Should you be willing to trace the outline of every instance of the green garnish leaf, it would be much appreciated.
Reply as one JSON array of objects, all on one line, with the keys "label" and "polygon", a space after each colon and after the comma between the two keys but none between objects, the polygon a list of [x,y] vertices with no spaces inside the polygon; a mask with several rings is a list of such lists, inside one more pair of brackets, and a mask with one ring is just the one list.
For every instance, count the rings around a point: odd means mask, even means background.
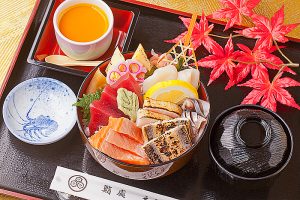
[{"label": "green garnish leaf", "polygon": [[134,93],[124,88],[120,88],[117,92],[117,99],[118,109],[122,111],[124,114],[129,116],[132,121],[136,121],[137,116],[137,112],[139,108],[139,101],[138,96]]},{"label": "green garnish leaf", "polygon": [[83,94],[83,97],[79,99],[76,103],[73,104],[73,106],[81,107],[82,109],[83,117],[83,121],[84,125],[88,125],[88,124],[90,120],[90,109],[89,107],[91,103],[95,100],[96,100],[100,99],[101,95],[101,94],[103,90],[101,89],[102,90],[98,90],[94,93],[88,94]]},{"label": "green garnish leaf", "polygon": [[146,72],[145,77],[145,79],[152,75],[157,68],[156,66],[152,66],[151,70]]},{"label": "green garnish leaf", "polygon": [[184,69],[183,65],[184,61],[184,58],[180,57],[179,59],[178,57],[178,63],[176,65],[177,70],[180,71]]}]

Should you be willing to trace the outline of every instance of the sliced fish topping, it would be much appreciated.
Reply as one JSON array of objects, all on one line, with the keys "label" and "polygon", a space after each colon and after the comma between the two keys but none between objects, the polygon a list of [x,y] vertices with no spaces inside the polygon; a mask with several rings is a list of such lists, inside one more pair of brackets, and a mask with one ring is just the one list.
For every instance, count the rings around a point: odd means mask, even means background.
[{"label": "sliced fish topping", "polygon": [[151,162],[151,163],[156,164],[169,161],[178,157],[188,150],[192,145],[192,142],[190,136],[189,131],[185,125],[181,125],[179,126],[171,129],[167,131],[162,135],[146,143],[143,147],[147,155]]}]

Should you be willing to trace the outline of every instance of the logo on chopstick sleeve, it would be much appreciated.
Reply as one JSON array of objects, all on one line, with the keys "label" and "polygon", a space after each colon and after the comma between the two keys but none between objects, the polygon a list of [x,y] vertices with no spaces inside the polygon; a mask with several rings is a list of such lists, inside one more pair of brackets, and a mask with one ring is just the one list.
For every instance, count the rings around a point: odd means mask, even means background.
[{"label": "logo on chopstick sleeve", "polygon": [[80,192],[84,190],[86,188],[87,184],[87,179],[84,177],[80,175],[74,175],[69,178],[68,185],[71,190],[75,192]]}]

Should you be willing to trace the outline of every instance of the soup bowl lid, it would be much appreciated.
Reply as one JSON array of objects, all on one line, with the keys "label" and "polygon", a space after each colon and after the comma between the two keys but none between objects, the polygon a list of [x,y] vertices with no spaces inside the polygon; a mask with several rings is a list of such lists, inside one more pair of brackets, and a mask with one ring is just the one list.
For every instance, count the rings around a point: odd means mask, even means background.
[{"label": "soup bowl lid", "polygon": [[241,105],[239,106],[233,107],[225,111],[218,116],[211,130],[209,141],[209,147],[210,153],[215,163],[224,171],[234,177],[247,180],[255,180],[268,178],[277,174],[284,169],[291,157],[293,149],[293,143],[292,134],[289,128],[282,118],[273,112],[260,106],[252,105]]}]

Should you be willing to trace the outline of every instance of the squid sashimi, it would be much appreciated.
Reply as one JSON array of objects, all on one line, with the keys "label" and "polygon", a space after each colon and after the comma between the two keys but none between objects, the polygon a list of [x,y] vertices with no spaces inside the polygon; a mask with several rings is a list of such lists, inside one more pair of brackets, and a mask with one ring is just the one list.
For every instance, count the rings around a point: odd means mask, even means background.
[{"label": "squid sashimi", "polygon": [[147,92],[149,88],[156,84],[156,83],[169,80],[176,80],[178,76],[178,73],[176,67],[172,65],[167,65],[167,66],[160,68],[156,69],[153,74],[146,79],[144,80],[143,85],[143,93]]},{"label": "squid sashimi", "polygon": [[128,151],[141,157],[146,158],[148,157],[146,155],[142,148],[142,145],[130,138],[123,134],[117,132],[111,129],[110,129],[105,139],[108,142],[118,147]]},{"label": "squid sashimi", "polygon": [[108,126],[109,126],[115,131],[124,134],[130,138],[141,144],[145,143],[144,142],[141,129],[137,127],[135,123],[124,117],[118,118],[109,117],[109,122]]},{"label": "squid sashimi", "polygon": [[148,159],[147,158],[143,158],[134,154],[130,153],[130,152],[116,146],[104,140],[102,144],[101,145],[100,150],[107,155],[113,158],[130,164],[143,165],[148,165],[150,164]]},{"label": "squid sashimi", "polygon": [[198,69],[190,68],[191,69],[186,69],[179,72],[178,73],[178,80],[182,80],[187,82],[191,84],[197,89],[199,85],[200,73]]}]

